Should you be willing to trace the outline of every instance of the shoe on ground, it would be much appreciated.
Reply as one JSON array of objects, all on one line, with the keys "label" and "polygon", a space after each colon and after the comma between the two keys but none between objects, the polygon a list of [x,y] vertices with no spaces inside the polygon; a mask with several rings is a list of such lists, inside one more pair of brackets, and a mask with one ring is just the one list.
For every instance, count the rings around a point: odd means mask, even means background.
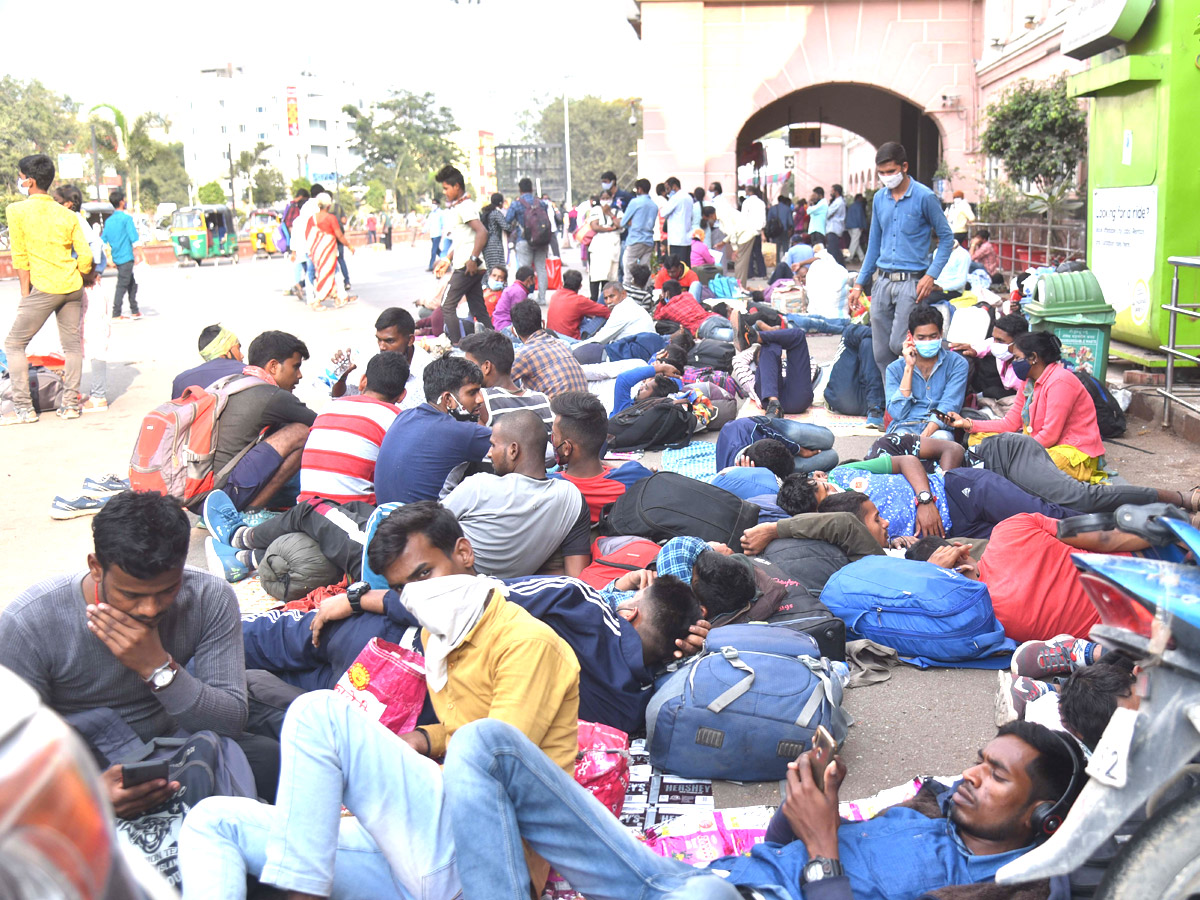
[{"label": "shoe on ground", "polygon": [[62,520],[97,514],[106,504],[112,495],[102,498],[83,496],[72,499],[56,496],[52,502],[50,514],[53,519]]},{"label": "shoe on ground", "polygon": [[884,418],[882,410],[875,410],[869,410],[866,419],[865,427],[873,430],[884,431]]},{"label": "shoe on ground", "polygon": [[85,477],[82,487],[83,496],[98,498],[108,497],[130,489],[130,483],[128,479],[123,479],[113,473],[97,477]]},{"label": "shoe on ground", "polygon": [[239,560],[239,551],[210,537],[205,539],[205,550],[207,566],[211,574],[222,577],[229,583],[234,583],[250,576],[250,568]]},{"label": "shoe on ground", "polygon": [[777,399],[772,399],[767,405],[765,411],[765,415],[771,418],[782,418],[783,415],[780,403]]},{"label": "shoe on ground", "polygon": [[205,525],[212,536],[221,544],[232,547],[232,539],[238,528],[243,527],[245,522],[229,496],[221,490],[213,490],[203,503],[202,516]]},{"label": "shoe on ground", "polygon": [[136,320],[140,320],[143,318],[143,314],[139,311],[140,312],[135,312],[131,314],[131,319]]},{"label": "shoe on ground", "polygon": [[0,417],[0,426],[37,423],[40,419],[39,413],[32,409],[25,410],[16,410],[13,414]]},{"label": "shoe on ground", "polygon": [[104,412],[109,408],[106,399],[90,398],[82,404],[81,410],[84,414]]},{"label": "shoe on ground", "polygon": [[1017,719],[1024,719],[1027,706],[1035,700],[1050,693],[1053,689],[1043,682],[1023,676],[1014,678],[1008,673],[1001,670],[998,674],[998,688],[996,700],[996,723],[998,727]]},{"label": "shoe on ground", "polygon": [[55,411],[57,417],[64,420],[76,419],[80,418],[82,414],[79,407],[61,407]]},{"label": "shoe on ground", "polygon": [[1068,634],[1060,634],[1048,640],[1040,641],[1028,641],[1020,645],[1013,654],[1010,668],[1014,677],[1022,676],[1039,679],[1069,674],[1076,669],[1087,664],[1090,657],[1094,655],[1094,645]]}]

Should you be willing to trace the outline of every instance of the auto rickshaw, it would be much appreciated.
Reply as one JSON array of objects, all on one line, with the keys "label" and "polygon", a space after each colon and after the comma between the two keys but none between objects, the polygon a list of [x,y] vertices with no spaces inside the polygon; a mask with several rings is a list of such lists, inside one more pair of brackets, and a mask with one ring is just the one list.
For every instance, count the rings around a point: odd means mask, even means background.
[{"label": "auto rickshaw", "polygon": [[230,258],[235,264],[238,260],[238,235],[232,212],[225,205],[200,205],[177,210],[172,217],[170,233],[172,246],[178,263],[192,262],[200,266],[205,259],[215,259]]},{"label": "auto rickshaw", "polygon": [[242,232],[249,237],[254,247],[256,255],[264,253],[269,257],[275,254],[285,254],[287,250],[287,239],[280,215],[273,209],[255,209],[251,213]]}]

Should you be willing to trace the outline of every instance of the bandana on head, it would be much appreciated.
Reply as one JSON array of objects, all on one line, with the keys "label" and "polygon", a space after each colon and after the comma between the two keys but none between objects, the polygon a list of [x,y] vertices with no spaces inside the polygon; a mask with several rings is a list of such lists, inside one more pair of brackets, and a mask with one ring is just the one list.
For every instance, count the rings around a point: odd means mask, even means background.
[{"label": "bandana on head", "polygon": [[240,342],[234,333],[222,327],[218,335],[200,351],[201,358],[207,362],[222,356],[228,352]]},{"label": "bandana on head", "polygon": [[494,578],[464,574],[439,577],[406,584],[400,596],[400,602],[430,634],[424,643],[427,685],[433,691],[440,691],[447,682],[447,656],[461,644],[478,622],[492,593],[503,590],[503,584]]}]

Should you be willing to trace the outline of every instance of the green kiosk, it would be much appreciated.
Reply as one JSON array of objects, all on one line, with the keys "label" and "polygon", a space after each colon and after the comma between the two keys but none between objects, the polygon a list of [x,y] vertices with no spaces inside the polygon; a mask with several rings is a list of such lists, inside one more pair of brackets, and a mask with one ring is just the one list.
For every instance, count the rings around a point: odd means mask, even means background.
[{"label": "green kiosk", "polygon": [[[1112,339],[1154,351],[1168,342],[1172,276],[1170,258],[1200,256],[1200,33],[1200,3],[1191,0],[1079,0],[1062,36],[1062,53],[1091,63],[1087,70],[1070,78],[1068,87],[1075,96],[1090,98],[1088,171],[1088,264],[1116,317],[1111,326]],[[1180,268],[1178,304],[1200,304],[1200,269]],[[1200,320],[1181,314],[1175,344],[1200,346]],[[1127,348],[1116,353],[1152,365],[1162,365],[1162,357]]]}]

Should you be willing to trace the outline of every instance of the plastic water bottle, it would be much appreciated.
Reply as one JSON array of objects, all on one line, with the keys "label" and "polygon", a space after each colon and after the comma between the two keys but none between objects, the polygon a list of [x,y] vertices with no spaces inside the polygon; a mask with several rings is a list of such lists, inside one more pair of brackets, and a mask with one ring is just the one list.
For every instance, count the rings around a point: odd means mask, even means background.
[{"label": "plastic water bottle", "polygon": [[845,688],[850,678],[850,672],[846,663],[841,661],[831,661],[830,666],[830,673],[832,678],[838,681],[843,688]]}]

